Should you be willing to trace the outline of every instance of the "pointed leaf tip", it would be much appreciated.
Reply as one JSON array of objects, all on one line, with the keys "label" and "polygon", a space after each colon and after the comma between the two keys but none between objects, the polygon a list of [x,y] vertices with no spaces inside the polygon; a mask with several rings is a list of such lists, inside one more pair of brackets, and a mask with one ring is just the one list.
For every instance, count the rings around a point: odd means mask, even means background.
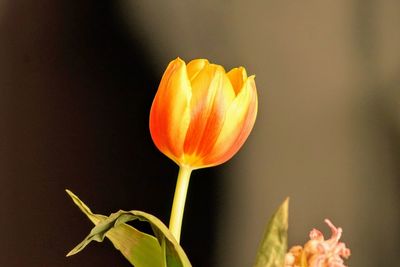
[{"label": "pointed leaf tip", "polygon": [[265,233],[258,250],[255,265],[254,263],[253,267],[280,267],[284,266],[284,260],[287,249],[287,240],[288,220],[289,200],[288,196],[278,208],[271,218],[267,226]]}]

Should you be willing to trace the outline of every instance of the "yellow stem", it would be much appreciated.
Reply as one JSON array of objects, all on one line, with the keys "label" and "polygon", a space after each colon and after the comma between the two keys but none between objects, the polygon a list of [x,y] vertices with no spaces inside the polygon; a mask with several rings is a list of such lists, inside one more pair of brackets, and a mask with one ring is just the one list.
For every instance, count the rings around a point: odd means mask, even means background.
[{"label": "yellow stem", "polygon": [[179,244],[180,239],[181,229],[183,216],[184,212],[185,202],[191,174],[192,169],[188,167],[184,166],[180,166],[177,181],[173,202],[170,219],[169,228],[172,233]]}]

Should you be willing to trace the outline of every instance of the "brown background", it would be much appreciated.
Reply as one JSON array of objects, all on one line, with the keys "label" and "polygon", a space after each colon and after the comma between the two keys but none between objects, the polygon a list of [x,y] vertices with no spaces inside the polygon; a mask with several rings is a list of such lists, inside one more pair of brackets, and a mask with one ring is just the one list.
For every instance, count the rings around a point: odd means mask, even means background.
[{"label": "brown background", "polygon": [[195,171],[188,198],[182,243],[194,266],[251,266],[259,240],[268,217],[285,196],[291,196],[290,244],[304,243],[310,229],[316,226],[328,234],[322,220],[327,217],[344,229],[344,240],[352,249],[351,266],[393,266],[398,257],[400,234],[400,85],[399,73],[400,67],[400,4],[396,0],[374,1],[237,1],[109,1],[22,1],[0,0],[0,225],[3,232],[0,239],[0,266],[130,266],[109,243],[92,245],[76,257],[64,258],[65,253],[86,235],[92,225],[70,202],[63,190],[69,188],[79,195],[95,212],[107,214],[122,208],[148,211],[167,221],[178,168],[154,148],[148,130],[148,112],[160,78],[167,63],[178,55],[186,60],[203,56],[228,68],[243,64],[250,74],[256,73],[260,107],[255,128],[244,148],[233,160],[218,168]]}]

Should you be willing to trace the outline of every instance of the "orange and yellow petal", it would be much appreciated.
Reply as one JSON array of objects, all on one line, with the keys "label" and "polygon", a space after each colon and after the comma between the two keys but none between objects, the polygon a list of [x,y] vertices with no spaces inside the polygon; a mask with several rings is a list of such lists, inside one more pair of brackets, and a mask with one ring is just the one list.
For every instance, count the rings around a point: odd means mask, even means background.
[{"label": "orange and yellow petal", "polygon": [[187,76],[186,65],[181,59],[177,58],[169,64],[161,80],[157,93],[153,102],[150,114],[150,131],[154,142],[158,149],[176,162],[183,156],[183,146],[186,134],[190,121],[190,110],[191,88],[189,80]]},{"label": "orange and yellow petal", "polygon": [[220,164],[230,159],[240,148],[244,143],[251,131],[255,122],[257,112],[258,102],[254,76],[250,76],[245,81],[242,88],[228,109],[226,115],[224,125],[212,150],[212,151],[205,160],[205,165],[214,166]]},{"label": "orange and yellow petal", "polygon": [[227,77],[223,68],[217,65],[209,64],[200,71],[197,76],[193,79],[191,84],[192,88],[191,111],[191,120],[186,137],[184,150],[190,165],[201,165],[202,159],[210,151],[217,139],[221,130],[225,116],[226,111],[234,99],[235,95],[230,82]]}]

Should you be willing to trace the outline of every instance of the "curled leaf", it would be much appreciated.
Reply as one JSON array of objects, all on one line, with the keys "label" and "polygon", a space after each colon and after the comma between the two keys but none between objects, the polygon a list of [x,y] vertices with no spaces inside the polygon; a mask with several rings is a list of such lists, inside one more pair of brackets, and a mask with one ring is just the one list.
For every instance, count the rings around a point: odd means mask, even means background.
[{"label": "curled leaf", "polygon": [[[159,219],[152,215],[141,211],[122,211],[112,214],[108,217],[103,215],[93,214],[87,206],[75,195],[70,191],[66,190],[74,202],[89,219],[96,225],[85,239],[73,249],[69,252],[67,256],[73,255],[79,252],[83,249],[92,241],[102,242],[106,236],[122,254],[127,258],[130,263],[136,267],[192,267],[185,253],[168,229]],[[131,226],[125,223],[133,220],[139,220],[148,222],[152,227],[155,237],[142,232]]]}]

